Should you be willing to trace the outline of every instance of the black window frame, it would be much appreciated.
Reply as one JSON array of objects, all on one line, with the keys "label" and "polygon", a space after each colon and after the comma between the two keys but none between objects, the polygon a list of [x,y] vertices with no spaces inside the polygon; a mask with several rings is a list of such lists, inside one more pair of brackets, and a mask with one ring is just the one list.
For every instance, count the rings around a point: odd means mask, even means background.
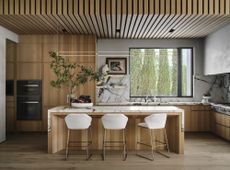
[{"label": "black window frame", "polygon": [[[130,53],[131,49],[177,49],[177,54],[178,67],[177,76],[178,78],[177,83],[178,88],[177,89],[177,95],[175,96],[153,96],[149,95],[141,96],[132,96],[131,93],[131,78],[129,79],[130,87],[129,97],[132,98],[143,98],[150,97],[167,98],[192,98],[193,96],[193,90],[194,86],[193,82],[194,68],[194,47],[130,47],[129,50],[129,74],[131,77],[130,63],[131,59],[130,61],[131,56]],[[191,84],[191,95],[189,96],[182,96],[182,49],[191,49]]]}]

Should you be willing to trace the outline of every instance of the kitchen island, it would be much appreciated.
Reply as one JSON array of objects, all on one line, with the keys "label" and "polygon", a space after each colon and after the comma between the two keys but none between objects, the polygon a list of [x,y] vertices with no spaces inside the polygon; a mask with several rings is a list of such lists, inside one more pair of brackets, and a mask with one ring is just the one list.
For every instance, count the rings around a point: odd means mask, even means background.
[{"label": "kitchen island", "polygon": [[[55,153],[61,150],[65,149],[66,141],[67,128],[64,121],[64,117],[70,113],[74,113],[78,114],[82,113],[86,113],[93,117],[92,123],[93,137],[93,142],[92,149],[97,150],[102,149],[103,129],[101,121],[101,116],[107,113],[122,113],[128,116],[129,118],[127,126],[126,131],[127,146],[128,150],[143,149],[136,146],[136,142],[142,134],[141,138],[149,141],[144,132],[141,131],[137,126],[138,123],[143,121],[144,117],[156,113],[167,113],[168,116],[166,125],[167,133],[169,144],[170,151],[180,154],[184,153],[184,110],[173,106],[95,106],[88,108],[71,108],[63,106],[59,106],[48,110],[48,153]],[[70,140],[78,140],[85,139],[87,135],[85,132],[80,133],[78,132],[72,132]],[[110,139],[115,140],[119,140],[122,136],[118,133],[109,134]],[[161,140],[163,137],[163,133],[157,131],[156,133],[157,138]]]}]

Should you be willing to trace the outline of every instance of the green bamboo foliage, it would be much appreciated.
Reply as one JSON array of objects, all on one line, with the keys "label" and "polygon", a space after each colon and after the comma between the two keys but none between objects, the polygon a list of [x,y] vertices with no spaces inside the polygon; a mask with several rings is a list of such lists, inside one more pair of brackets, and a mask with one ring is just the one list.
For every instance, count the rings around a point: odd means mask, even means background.
[{"label": "green bamboo foliage", "polygon": [[156,77],[155,62],[155,51],[151,49],[145,49],[144,56],[144,60],[142,70],[141,83],[142,81],[143,86],[141,90],[141,94],[146,96],[151,95],[155,95],[156,91],[156,79],[157,81]]},{"label": "green bamboo foliage", "polygon": [[173,49],[172,58],[172,62],[171,77],[172,75],[171,82],[171,93],[172,95],[176,95],[177,93],[177,49]]},{"label": "green bamboo foliage", "polygon": [[131,61],[130,65],[130,69],[131,77],[130,77],[132,85],[131,90],[131,94],[135,95],[136,96],[141,95],[140,90],[141,92],[142,85],[141,80],[142,74],[141,76],[142,64],[143,55],[139,49],[132,49],[130,54],[131,56],[132,63]]},{"label": "green bamboo foliage", "polygon": [[158,95],[170,95],[170,80],[169,69],[169,65],[167,53],[167,49],[160,49],[159,64],[159,70],[157,86],[158,91]]}]

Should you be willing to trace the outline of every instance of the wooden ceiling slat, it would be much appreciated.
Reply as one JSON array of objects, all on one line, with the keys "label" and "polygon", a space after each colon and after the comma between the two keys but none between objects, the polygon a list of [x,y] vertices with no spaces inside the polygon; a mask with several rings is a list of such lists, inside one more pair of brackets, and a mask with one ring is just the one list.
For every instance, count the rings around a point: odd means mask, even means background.
[{"label": "wooden ceiling slat", "polygon": [[90,26],[87,21],[85,17],[84,10],[84,0],[79,0],[79,9],[77,18],[79,16],[81,20],[85,26],[88,31],[89,34],[93,34],[93,30],[92,32],[93,28],[90,28]]},{"label": "wooden ceiling slat", "polygon": [[81,19],[79,15],[78,9],[79,7],[78,0],[76,0],[72,1],[73,14],[69,13],[70,19],[71,17],[73,21],[77,21],[77,25],[78,23],[79,25],[84,32],[84,34],[89,34],[89,31],[88,30],[89,28],[87,28]]},{"label": "wooden ceiling slat", "polygon": [[117,18],[116,13],[116,0],[111,0],[111,5],[110,3],[111,7],[110,5],[111,9],[110,13],[111,15],[110,14],[111,17],[111,34],[112,38],[115,38],[116,36],[116,16]]},{"label": "wooden ceiling slat", "polygon": [[192,38],[196,37],[197,35],[201,35],[208,32],[213,32],[215,30],[215,26],[218,25],[225,25],[226,18],[227,19],[229,19],[229,17],[225,16],[213,16],[215,17],[211,17],[208,21],[206,19],[206,23],[202,23],[203,26],[198,28],[195,30],[193,35]]},{"label": "wooden ceiling slat", "polygon": [[9,14],[8,7],[8,0],[4,0],[4,4],[3,7],[4,5],[4,10],[3,10],[5,15]]},{"label": "wooden ceiling slat", "polygon": [[178,25],[179,22],[180,24],[182,20],[186,20],[186,17],[189,17],[185,15],[175,15],[175,16],[168,24],[166,29],[163,30],[165,31],[162,31],[159,35],[160,38],[164,38],[171,34],[173,34],[169,32],[170,29],[174,29],[176,25]]},{"label": "wooden ceiling slat", "polygon": [[121,12],[122,8],[121,0],[117,0],[116,7],[116,27],[115,34],[115,38],[120,38],[121,35],[120,34],[119,30],[121,30],[121,20],[122,10]]},{"label": "wooden ceiling slat", "polygon": [[3,11],[4,7],[3,4],[3,0],[0,0],[0,15],[3,15]]},{"label": "wooden ceiling slat", "polygon": [[127,38],[132,38],[132,35],[131,37],[134,28],[135,26],[136,20],[138,15],[137,6],[137,0],[133,0],[132,3],[132,15],[129,26],[128,31]]},{"label": "wooden ceiling slat", "polygon": [[[212,17],[208,16],[204,18],[197,23],[196,27],[193,28],[191,32],[193,37],[194,37],[195,34],[199,34],[203,29],[204,28],[208,29],[209,30],[213,29],[211,27],[211,26],[213,22],[216,22],[214,21],[222,18],[220,16],[216,16]],[[208,27],[210,28],[205,28]]]},{"label": "wooden ceiling slat", "polygon": [[134,36],[139,34],[137,31],[142,25],[145,20],[147,16],[148,15],[144,15],[144,8],[143,4],[144,2],[143,0],[139,0],[137,3],[137,4],[139,8],[138,14],[136,20],[136,22],[133,29],[131,37],[134,38],[136,37]]},{"label": "wooden ceiling slat", "polygon": [[126,22],[127,18],[127,7],[126,0],[122,0],[122,13],[121,18],[120,33],[120,37],[118,38],[123,38],[124,37],[125,27]]},{"label": "wooden ceiling slat", "polygon": [[219,12],[219,0],[215,0],[214,5],[214,14],[219,14],[220,10]]},{"label": "wooden ceiling slat", "polygon": [[97,11],[99,9],[98,6],[94,5],[95,4],[95,0],[90,0],[89,5],[90,3],[90,18],[93,24],[96,31],[96,35],[99,37],[102,37],[103,32],[100,31],[101,29],[99,25],[98,24],[97,18],[95,14],[96,10],[96,6],[98,8]]},{"label": "wooden ceiling slat", "polygon": [[[202,31],[201,33],[200,31],[200,34],[196,36],[202,36],[202,37],[206,36],[206,35],[218,30],[220,27],[223,27],[230,23],[230,18],[227,16],[222,16],[224,17],[223,22],[219,23],[214,23],[216,24],[212,26],[212,29],[207,30],[207,29]],[[196,38],[198,37],[193,37]]]},{"label": "wooden ceiling slat", "polygon": [[108,33],[108,37],[111,38],[112,36],[112,27],[111,12],[111,5],[110,0],[108,1],[106,1],[106,17],[107,23]]},{"label": "wooden ceiling slat", "polygon": [[105,36],[104,30],[101,17],[100,16],[100,10],[101,6],[100,5],[100,1],[95,1],[95,12],[93,16],[97,22],[98,28],[99,26],[100,35],[103,39]]},{"label": "wooden ceiling slat", "polygon": [[9,14],[13,15],[14,13],[15,6],[14,5],[14,0],[9,0]]},{"label": "wooden ceiling slat", "polygon": [[[193,20],[191,20],[185,25],[179,29],[180,30],[175,33],[175,35],[174,33],[172,37],[175,38],[175,37],[180,35],[187,31],[187,30],[191,30],[191,32],[193,28],[197,26],[196,24],[205,17],[202,15],[197,15],[193,18],[191,19]],[[192,23],[194,24],[191,24]]]},{"label": "wooden ceiling slat", "polygon": [[[230,22],[230,4],[229,0],[19,0],[0,0],[0,24],[11,30],[13,30],[17,33],[24,34],[43,33],[54,34],[63,29],[66,29],[68,33],[75,34],[93,34],[100,38],[185,38],[194,38],[207,35],[211,32],[221,27]],[[171,28],[176,30],[172,33],[168,33]],[[115,31],[118,29],[120,32]]]},{"label": "wooden ceiling slat", "polygon": [[167,24],[167,20],[169,20],[171,15],[167,14],[166,15],[162,15],[158,18],[158,22],[155,23],[151,32],[149,32],[151,33],[147,35],[147,38],[156,38],[156,35],[159,30],[159,28],[160,30],[162,26],[163,27],[166,22]]},{"label": "wooden ceiling slat", "polygon": [[[83,13],[84,20],[87,22],[91,29],[92,34],[99,36],[100,34],[97,30],[93,22],[92,23],[90,8],[94,10],[95,9],[90,7],[90,2],[87,0],[85,0],[84,3],[84,10],[82,11]],[[91,4],[92,7],[94,4]]]},{"label": "wooden ceiling slat", "polygon": [[10,19],[8,18],[10,17],[6,16],[1,15],[0,17],[1,25],[7,28],[12,31],[22,33],[20,34],[25,33],[26,33],[26,29],[25,31],[24,27],[22,27]]},{"label": "wooden ceiling slat", "polygon": [[128,37],[129,27],[130,29],[131,21],[133,16],[132,9],[132,1],[130,0],[128,0],[127,9],[128,7],[126,20],[124,32],[123,35],[124,33],[123,37]]},{"label": "wooden ceiling slat", "polygon": [[105,1],[107,0],[101,0],[101,4],[100,8],[101,14],[100,16],[102,21],[103,28],[105,36],[106,37],[110,36],[109,35],[108,30],[108,26],[106,16],[106,6]]},{"label": "wooden ceiling slat", "polygon": [[230,1],[228,0],[227,0],[225,6],[225,15],[229,15],[230,13]]}]

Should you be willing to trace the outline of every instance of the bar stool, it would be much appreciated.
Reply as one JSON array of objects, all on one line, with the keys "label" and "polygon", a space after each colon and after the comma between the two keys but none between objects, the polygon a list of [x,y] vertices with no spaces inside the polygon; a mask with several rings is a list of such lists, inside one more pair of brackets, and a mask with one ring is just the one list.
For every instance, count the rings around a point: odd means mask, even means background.
[{"label": "bar stool", "polygon": [[[147,157],[143,155],[137,153],[137,156],[148,159],[152,161],[154,160],[154,149],[156,149],[156,151],[166,157],[169,158],[169,157],[170,156],[158,151],[157,151],[157,147],[162,146],[166,146],[168,153],[169,154],[169,147],[168,142],[167,135],[165,127],[167,118],[167,114],[163,113],[159,114],[153,114],[144,118],[144,121],[146,122],[140,123],[138,125],[139,128],[144,128],[149,130],[150,140],[150,145],[142,142],[141,140],[136,142],[138,143],[136,144],[143,145],[149,147],[151,147],[151,154],[152,158]],[[156,130],[161,130],[159,129],[163,129],[164,133],[164,142],[160,141],[156,139],[154,134],[153,131]],[[160,145],[157,145],[158,144]]]},{"label": "bar stool", "polygon": [[[102,123],[104,128],[103,143],[103,148],[102,159],[105,160],[105,153],[106,147],[123,147],[123,160],[126,160],[127,156],[126,145],[125,129],[127,124],[128,118],[128,117],[123,114],[104,114],[106,115],[102,116]],[[106,134],[107,130],[118,130],[122,131],[122,141],[114,141],[106,140]],[[110,145],[105,145],[108,143],[119,144],[123,144],[118,146]]]},{"label": "bar stool", "polygon": [[[89,147],[92,143],[92,138],[91,123],[92,119],[89,115],[85,114],[69,114],[65,117],[65,121],[68,129],[67,135],[66,152],[66,161],[68,157],[69,147],[79,147],[86,148],[86,160],[90,160],[89,159],[92,155],[93,154],[89,154]],[[89,133],[90,131],[90,139],[89,141],[88,137],[87,135],[87,140],[85,141],[71,141],[69,140],[70,134],[71,131],[75,131],[73,130],[86,130],[88,136],[88,131]],[[76,146],[69,146],[72,142],[73,145],[75,143],[80,144]],[[81,144],[83,144],[83,145],[79,145]]]}]

